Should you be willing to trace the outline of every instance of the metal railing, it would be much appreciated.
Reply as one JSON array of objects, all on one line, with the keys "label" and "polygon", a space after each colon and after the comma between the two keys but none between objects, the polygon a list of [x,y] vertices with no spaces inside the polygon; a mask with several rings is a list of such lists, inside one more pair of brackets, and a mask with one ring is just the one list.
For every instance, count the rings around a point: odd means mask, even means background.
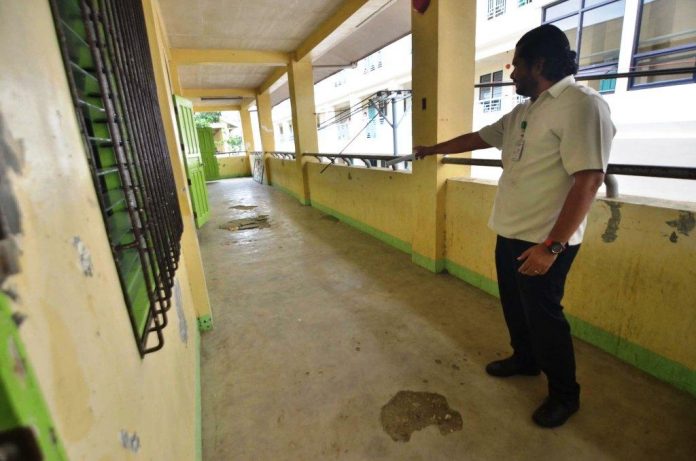
[{"label": "metal railing", "polygon": [[225,151],[223,152],[216,152],[213,154],[217,157],[228,157],[241,156],[245,156],[249,153],[246,151]]},{"label": "metal railing", "polygon": [[[647,165],[615,164],[609,164],[607,168],[605,182],[607,189],[607,197],[615,199],[618,195],[618,185],[613,175],[621,175],[664,178],[694,180],[696,179],[696,168]],[[442,160],[442,163],[449,164],[476,166],[496,167],[503,168],[502,160],[492,159],[483,159],[461,158],[449,157],[445,156]]]},{"label": "metal railing", "polygon": [[[372,168],[390,168],[397,171],[398,162],[388,165],[387,162],[391,162],[400,157],[392,155],[376,154],[352,154],[318,153],[304,153],[303,156],[308,156],[316,158],[320,163],[325,163],[329,166],[337,163],[337,161],[341,162],[346,166]],[[405,168],[409,170],[410,162],[405,161]],[[356,162],[362,162],[362,165],[356,164]]]}]

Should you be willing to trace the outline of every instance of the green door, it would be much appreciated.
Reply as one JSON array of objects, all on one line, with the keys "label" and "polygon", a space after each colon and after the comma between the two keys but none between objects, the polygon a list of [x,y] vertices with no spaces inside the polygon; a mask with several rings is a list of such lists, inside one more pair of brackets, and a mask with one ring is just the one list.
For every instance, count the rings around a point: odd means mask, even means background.
[{"label": "green door", "polygon": [[197,130],[204,169],[206,180],[212,180],[219,179],[219,168],[215,154],[216,152],[212,128],[206,127],[199,127]]},{"label": "green door", "polygon": [[196,226],[200,228],[209,218],[209,206],[203,162],[200,150],[200,146],[194,121],[191,101],[175,95],[174,99],[181,143],[181,147],[187,174],[187,176]]}]

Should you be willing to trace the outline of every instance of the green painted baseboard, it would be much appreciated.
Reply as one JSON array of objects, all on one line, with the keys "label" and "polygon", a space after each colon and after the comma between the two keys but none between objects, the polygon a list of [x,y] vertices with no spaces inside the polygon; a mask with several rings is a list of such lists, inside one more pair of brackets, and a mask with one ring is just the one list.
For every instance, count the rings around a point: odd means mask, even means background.
[{"label": "green painted baseboard", "polygon": [[297,200],[303,205],[306,206],[311,205],[311,201],[310,200],[306,200],[302,198],[298,194],[291,190],[277,184],[271,183],[271,186],[276,188],[285,193],[293,197]]},{"label": "green painted baseboard", "polygon": [[312,200],[311,205],[321,211],[335,217],[341,221],[384,242],[397,249],[406,253],[411,254],[411,245],[408,243],[380,230],[372,227],[343,214]]},{"label": "green painted baseboard", "polygon": [[474,286],[495,297],[499,298],[499,291],[497,282],[464,267],[456,264],[449,260],[446,260],[445,268],[448,273]]},{"label": "green painted baseboard", "polygon": [[442,259],[436,260],[431,259],[425,256],[415,252],[412,252],[412,262],[415,264],[435,273],[439,273],[444,271],[446,267],[446,260]]},{"label": "green painted baseboard", "polygon": [[[671,384],[696,396],[696,372],[677,362],[672,361],[627,340],[621,338],[573,316],[567,315],[568,320],[572,328],[573,335],[605,351],[661,380]],[[343,222],[380,240],[402,251],[412,255],[412,262],[437,274],[445,270],[452,275],[474,286],[495,297],[500,297],[497,282],[446,259],[436,261],[414,252],[410,244],[314,201],[310,205],[325,213],[332,215]],[[296,194],[279,186],[274,186],[297,198]]]},{"label": "green painted baseboard", "polygon": [[207,315],[199,317],[198,317],[197,321],[198,323],[198,327],[199,331],[203,332],[205,331],[209,331],[213,329],[213,320],[212,315]]},{"label": "green painted baseboard", "polygon": [[195,457],[196,461],[202,461],[202,407],[201,400],[202,396],[201,385],[201,345],[200,332],[194,332],[195,344],[195,359],[196,363],[195,368],[195,386],[194,390],[195,396]]}]

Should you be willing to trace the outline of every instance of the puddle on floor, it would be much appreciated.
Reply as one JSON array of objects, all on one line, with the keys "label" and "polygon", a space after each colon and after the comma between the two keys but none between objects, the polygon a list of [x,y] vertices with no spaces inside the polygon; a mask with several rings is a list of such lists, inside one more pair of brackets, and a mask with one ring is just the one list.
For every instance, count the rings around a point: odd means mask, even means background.
[{"label": "puddle on floor", "polygon": [[258,215],[253,217],[231,220],[224,224],[219,226],[220,230],[221,229],[232,231],[237,231],[255,229],[266,228],[270,227],[269,216],[267,215]]},{"label": "puddle on floor", "polygon": [[246,210],[244,211],[256,209],[258,207],[254,205],[237,205],[229,207],[229,209],[242,210]]},{"label": "puddle on floor", "polygon": [[405,391],[399,391],[381,410],[380,420],[383,428],[394,441],[405,442],[409,441],[413,432],[420,430],[432,425],[437,425],[442,436],[457,431],[461,431],[463,426],[462,418],[460,413],[450,408],[445,397],[436,393]]}]

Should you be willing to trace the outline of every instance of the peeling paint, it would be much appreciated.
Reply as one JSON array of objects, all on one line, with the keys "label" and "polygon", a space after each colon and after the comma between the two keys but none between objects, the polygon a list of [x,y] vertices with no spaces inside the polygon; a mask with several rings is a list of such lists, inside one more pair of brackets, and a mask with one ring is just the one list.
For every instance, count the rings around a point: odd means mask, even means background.
[{"label": "peeling paint", "polygon": [[73,238],[73,245],[76,249],[79,256],[79,263],[84,275],[88,277],[93,277],[93,268],[92,264],[91,255],[88,249],[84,243],[78,235]]},{"label": "peeling paint", "polygon": [[693,231],[696,226],[696,219],[693,212],[683,211],[679,211],[679,217],[675,220],[665,222],[669,226],[677,230],[672,233],[669,238],[672,243],[676,243],[678,241],[678,237],[677,233],[685,236],[689,236],[689,233]]},{"label": "peeling paint", "polygon": [[141,442],[139,437],[135,431],[133,434],[129,434],[129,432],[125,430],[121,430],[119,435],[121,443],[124,448],[133,452],[133,453],[137,453],[141,447]]},{"label": "peeling paint", "polygon": [[183,307],[183,303],[181,289],[180,284],[178,279],[175,279],[174,288],[174,301],[179,322],[179,334],[180,338],[183,343],[187,343],[188,337],[188,326]]},{"label": "peeling paint", "polygon": [[19,175],[24,157],[24,147],[22,141],[14,139],[8,131],[3,118],[0,113],[0,285],[4,282],[7,277],[20,271],[19,262],[20,251],[13,237],[22,232],[20,209],[9,181],[8,173],[12,171]]},{"label": "peeling paint", "polygon": [[611,216],[607,223],[607,226],[604,233],[602,235],[602,240],[606,243],[612,243],[617,239],[618,235],[618,231],[621,220],[621,204],[616,202],[605,202],[610,208]]}]

